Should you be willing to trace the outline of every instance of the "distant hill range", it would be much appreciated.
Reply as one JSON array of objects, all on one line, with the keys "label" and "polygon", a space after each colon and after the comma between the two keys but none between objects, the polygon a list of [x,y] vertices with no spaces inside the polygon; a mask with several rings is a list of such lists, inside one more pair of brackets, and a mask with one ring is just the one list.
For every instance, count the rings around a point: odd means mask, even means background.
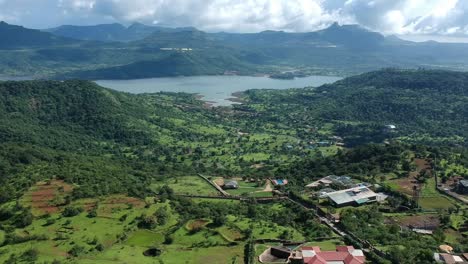
[{"label": "distant hill range", "polygon": [[316,74],[350,75],[387,67],[448,69],[455,70],[464,70],[468,68],[468,44],[452,44],[432,42],[419,43],[402,40],[394,36],[384,36],[355,25],[340,25],[336,23],[325,29],[316,32],[296,33],[277,31],[266,31],[258,33],[208,33],[192,28],[171,28],[151,26],[136,23],[127,27],[119,24],[113,24],[90,26],[65,26],[41,31],[15,26],[2,22],[0,26],[0,49],[4,50],[0,59],[0,75],[15,76],[30,76],[44,78],[83,78],[88,79],[112,77],[121,79],[126,78],[152,77],[186,75],[217,75],[226,72],[241,74],[277,74],[287,70],[297,72],[297,76]]},{"label": "distant hill range", "polygon": [[178,32],[187,30],[191,28],[169,28],[165,27],[149,26],[139,23],[135,23],[127,27],[117,23],[112,24],[105,24],[89,26],[84,26],[64,25],[59,27],[43,30],[58,36],[83,40],[87,40],[109,42],[129,42],[143,39],[156,32]]},{"label": "distant hill range", "polygon": [[77,42],[76,40],[68,39],[60,36],[54,35],[39,31],[40,30],[28,29],[20,26],[10,25],[2,21],[0,24],[0,49],[15,49],[37,47],[41,47],[63,45],[72,44]]}]

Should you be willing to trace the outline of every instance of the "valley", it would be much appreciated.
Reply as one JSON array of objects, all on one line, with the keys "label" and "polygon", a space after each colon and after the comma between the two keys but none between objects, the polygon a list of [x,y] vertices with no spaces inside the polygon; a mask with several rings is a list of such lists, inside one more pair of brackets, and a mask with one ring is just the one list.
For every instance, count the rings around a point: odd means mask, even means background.
[{"label": "valley", "polygon": [[[275,258],[268,249],[285,243],[298,250],[306,245],[321,246],[323,250],[334,250],[336,246],[350,245],[364,249],[366,258],[373,263],[430,263],[439,245],[449,244],[458,253],[466,250],[467,205],[438,190],[437,175],[440,181],[453,182],[446,188],[456,188],[455,177],[466,177],[467,166],[465,109],[468,102],[462,93],[468,78],[465,73],[421,70],[383,70],[348,78],[314,88],[275,90],[246,90],[239,95],[243,103],[227,107],[207,107],[194,94],[162,92],[134,94],[115,91],[87,81],[0,81],[1,136],[0,171],[2,178],[0,215],[1,233],[0,262],[9,263],[180,263],[199,263],[208,260],[212,263],[257,263],[261,260]],[[330,188],[338,192],[352,186],[368,186],[369,190],[383,196],[383,200],[356,205],[338,206],[321,193]],[[348,177],[344,186],[337,183],[312,189],[306,186],[329,175]],[[407,116],[399,114],[403,106],[409,108]],[[379,101],[381,93],[385,94],[386,101]],[[424,105],[431,105],[433,110],[425,109]],[[420,127],[430,120],[432,125]],[[419,106],[415,98],[423,99]]]},{"label": "valley", "polygon": [[[345,7],[326,14],[325,0],[314,6],[292,8],[298,1],[270,1],[257,11],[238,8],[246,3],[239,0],[233,8],[212,11],[206,18],[193,20],[185,14],[193,9],[198,15],[206,11],[193,2],[144,1],[148,9],[133,10],[142,3],[122,1],[57,1],[53,23],[33,23],[34,29],[0,21],[0,264],[87,264],[101,263],[196,264],[401,264],[468,263],[468,43],[406,41],[392,34],[431,32],[430,24],[450,15],[453,25],[464,12],[440,11],[406,20],[406,13],[393,9],[384,14],[368,11],[370,15],[382,16],[379,21],[366,23],[346,14]],[[30,9],[15,13],[15,19],[3,12],[16,3],[0,1],[0,18],[19,23],[37,11]],[[466,26],[451,27],[438,32],[439,36],[466,35]],[[229,17],[235,13],[240,17],[217,26],[214,16]],[[80,25],[54,25],[68,16]],[[382,5],[385,1],[366,2],[366,11]],[[157,19],[177,20],[171,28]],[[359,1],[346,1],[353,11]],[[170,14],[171,5],[184,9]],[[258,7],[259,1],[248,1],[249,5]],[[266,22],[276,30],[264,30]],[[216,31],[224,26],[236,30]],[[92,25],[95,20],[106,24]],[[344,21],[361,24],[339,24]]]}]

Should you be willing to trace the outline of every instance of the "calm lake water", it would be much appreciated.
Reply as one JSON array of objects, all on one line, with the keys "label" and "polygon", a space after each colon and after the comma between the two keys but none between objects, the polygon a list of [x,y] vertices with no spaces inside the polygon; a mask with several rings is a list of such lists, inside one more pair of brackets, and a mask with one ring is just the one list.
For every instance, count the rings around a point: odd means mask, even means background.
[{"label": "calm lake water", "polygon": [[166,92],[181,92],[197,94],[201,95],[203,100],[212,103],[217,106],[228,106],[234,104],[229,100],[233,93],[253,89],[277,89],[300,88],[311,86],[316,87],[328,83],[332,83],[341,79],[340,77],[320,76],[311,76],[303,78],[297,78],[293,80],[281,80],[264,77],[236,76],[197,76],[195,77],[182,77],[160,78],[125,80],[105,80],[95,81],[99,85],[119,91],[134,93],[154,93],[163,91]]}]

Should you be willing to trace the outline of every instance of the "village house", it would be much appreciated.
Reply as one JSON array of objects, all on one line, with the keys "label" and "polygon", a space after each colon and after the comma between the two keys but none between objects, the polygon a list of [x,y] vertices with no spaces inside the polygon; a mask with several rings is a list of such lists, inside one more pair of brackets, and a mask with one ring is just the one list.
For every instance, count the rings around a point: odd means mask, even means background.
[{"label": "village house", "polygon": [[297,251],[293,251],[289,259],[288,263],[293,264],[338,264],[336,263],[345,264],[361,264],[365,263],[366,259],[362,250],[355,249],[353,246],[337,246],[335,251],[321,251],[320,247],[311,246],[313,247],[306,246]]},{"label": "village house", "polygon": [[239,186],[238,182],[233,180],[234,181],[230,181],[226,183],[223,185],[223,189],[238,189],[239,187]]},{"label": "village house", "polygon": [[468,264],[468,255],[467,253],[459,255],[456,255],[448,253],[434,253],[434,259],[437,263],[456,264]]},{"label": "village house", "polygon": [[354,188],[327,193],[326,196],[333,205],[337,207],[350,206],[357,206],[378,201],[379,200],[378,195],[367,187],[356,187]]},{"label": "village house", "polygon": [[456,189],[457,193],[461,194],[468,195],[468,180],[460,180],[457,185]]},{"label": "village house", "polygon": [[340,186],[346,187],[350,187],[353,186],[353,182],[350,176],[342,176],[330,175],[311,183],[305,186],[308,188],[327,187],[328,187],[333,184]]}]

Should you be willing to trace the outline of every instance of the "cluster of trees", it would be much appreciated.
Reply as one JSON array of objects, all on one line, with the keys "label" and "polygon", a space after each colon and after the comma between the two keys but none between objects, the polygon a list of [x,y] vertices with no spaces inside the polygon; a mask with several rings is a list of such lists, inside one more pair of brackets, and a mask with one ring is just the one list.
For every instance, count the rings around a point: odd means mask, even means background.
[{"label": "cluster of trees", "polygon": [[352,175],[353,177],[368,181],[373,181],[378,180],[374,177],[383,173],[397,172],[401,170],[401,164],[408,159],[404,152],[412,149],[408,146],[400,144],[383,145],[373,144],[369,144],[346,150],[340,150],[335,156],[309,158],[296,162],[286,169],[280,169],[280,172],[288,175],[299,184],[303,184],[311,180],[330,175]]},{"label": "cluster of trees", "polygon": [[379,247],[379,246],[387,248],[386,252],[389,259],[394,263],[406,264],[415,263],[433,263],[433,253],[437,251],[437,247],[442,241],[437,241],[436,237],[419,235],[411,231],[400,230],[400,228],[397,224],[388,225],[384,223],[384,218],[377,208],[370,208],[368,209],[352,209],[344,210],[341,214],[341,225],[347,230],[363,240],[368,241],[373,245]]}]

